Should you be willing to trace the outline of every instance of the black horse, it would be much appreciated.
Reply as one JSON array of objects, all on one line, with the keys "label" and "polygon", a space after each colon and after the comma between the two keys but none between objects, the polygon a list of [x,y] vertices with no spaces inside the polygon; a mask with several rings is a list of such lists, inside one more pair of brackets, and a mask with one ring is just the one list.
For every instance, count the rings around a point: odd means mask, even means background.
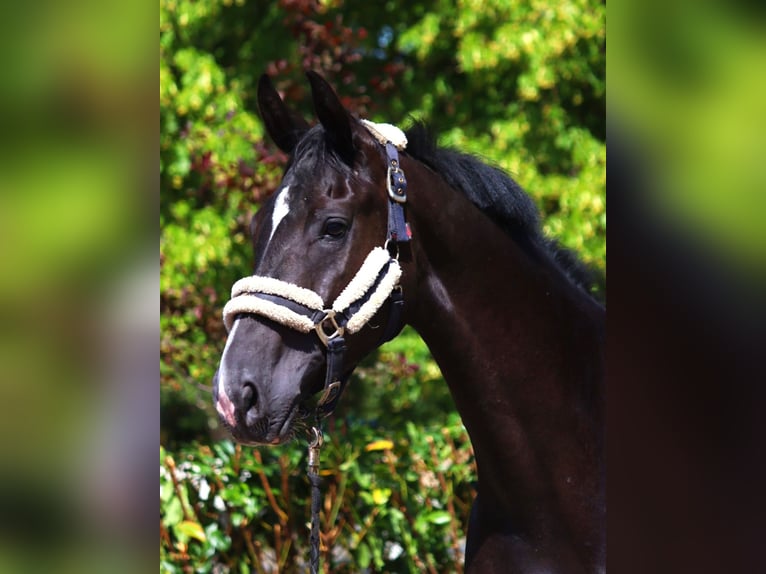
[{"label": "black horse", "polygon": [[265,75],[259,84],[258,103],[268,134],[291,157],[279,191],[259,210],[253,221],[254,275],[237,283],[224,315],[231,330],[214,383],[216,408],[235,438],[248,444],[278,444],[292,437],[306,418],[312,397],[324,388],[320,409],[332,410],[354,365],[408,323],[420,333],[443,372],[475,450],[479,482],[468,530],[466,565],[467,572],[600,572],[605,570],[604,351],[605,310],[583,287],[581,269],[567,253],[542,236],[533,202],[510,177],[470,156],[436,147],[420,124],[405,134],[386,124],[373,124],[352,117],[323,78],[309,71],[314,106],[320,123],[313,128],[289,111]]}]

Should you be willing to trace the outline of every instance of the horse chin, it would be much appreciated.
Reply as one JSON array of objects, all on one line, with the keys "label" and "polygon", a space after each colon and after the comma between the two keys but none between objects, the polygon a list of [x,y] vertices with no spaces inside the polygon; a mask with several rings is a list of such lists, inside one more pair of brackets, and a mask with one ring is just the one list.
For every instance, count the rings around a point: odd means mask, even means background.
[{"label": "horse chin", "polygon": [[309,415],[309,410],[305,404],[297,402],[287,413],[283,419],[274,419],[267,430],[258,425],[254,427],[246,424],[239,424],[235,426],[226,425],[236,441],[244,445],[253,446],[274,446],[288,443],[307,430],[306,420]]}]

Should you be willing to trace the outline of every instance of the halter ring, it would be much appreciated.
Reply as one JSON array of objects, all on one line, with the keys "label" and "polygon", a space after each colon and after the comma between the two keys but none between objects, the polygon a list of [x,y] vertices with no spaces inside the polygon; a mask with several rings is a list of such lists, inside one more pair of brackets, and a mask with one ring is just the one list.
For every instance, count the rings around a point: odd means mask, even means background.
[{"label": "halter ring", "polygon": [[[318,336],[324,345],[328,346],[329,341],[338,337],[343,337],[346,328],[338,324],[335,318],[336,313],[333,309],[326,311],[326,315],[315,325],[315,330]],[[329,321],[328,330],[325,330],[325,324]],[[332,331],[327,331],[332,328]]]},{"label": "halter ring", "polygon": [[313,435],[309,443],[309,448],[321,448],[323,445],[323,434],[320,428],[315,426],[311,426],[311,434]]},{"label": "halter ring", "polygon": [[398,262],[400,253],[398,243],[397,241],[392,241],[391,239],[387,239],[384,244],[384,249],[386,249],[391,257]]}]

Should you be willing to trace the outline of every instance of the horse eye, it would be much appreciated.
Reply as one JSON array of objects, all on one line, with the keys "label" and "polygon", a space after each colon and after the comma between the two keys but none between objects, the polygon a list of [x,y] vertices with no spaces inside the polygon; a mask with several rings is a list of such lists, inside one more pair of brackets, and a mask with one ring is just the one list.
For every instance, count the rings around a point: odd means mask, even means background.
[{"label": "horse eye", "polygon": [[336,239],[342,238],[346,233],[348,226],[344,220],[337,218],[329,219],[325,222],[323,230],[323,235]]}]

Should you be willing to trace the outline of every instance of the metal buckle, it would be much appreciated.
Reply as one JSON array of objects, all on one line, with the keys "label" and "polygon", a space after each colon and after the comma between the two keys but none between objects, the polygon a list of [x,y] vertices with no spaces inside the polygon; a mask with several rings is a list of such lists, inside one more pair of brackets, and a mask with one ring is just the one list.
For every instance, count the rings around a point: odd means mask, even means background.
[{"label": "metal buckle", "polygon": [[[315,330],[320,339],[325,346],[328,346],[329,341],[338,337],[342,337],[345,331],[344,327],[338,324],[335,318],[336,312],[333,310],[327,310],[325,316],[322,320],[315,324]],[[329,333],[325,328],[325,323],[329,321],[330,324],[328,326],[331,330]]]},{"label": "metal buckle", "polygon": [[322,407],[333,399],[334,399],[338,392],[342,381],[336,380],[329,384],[324,390],[322,395],[317,403],[317,407]]},{"label": "metal buckle", "polygon": [[323,434],[320,428],[312,425],[311,429],[313,436],[308,445],[308,461],[309,473],[318,474],[320,451],[323,445]]},{"label": "metal buckle", "polygon": [[[406,180],[403,172],[399,167],[397,160],[390,160],[387,172],[387,189],[389,197],[394,201],[400,203],[406,203],[407,199],[406,192]],[[394,177],[397,177],[397,186],[393,188]]]}]

